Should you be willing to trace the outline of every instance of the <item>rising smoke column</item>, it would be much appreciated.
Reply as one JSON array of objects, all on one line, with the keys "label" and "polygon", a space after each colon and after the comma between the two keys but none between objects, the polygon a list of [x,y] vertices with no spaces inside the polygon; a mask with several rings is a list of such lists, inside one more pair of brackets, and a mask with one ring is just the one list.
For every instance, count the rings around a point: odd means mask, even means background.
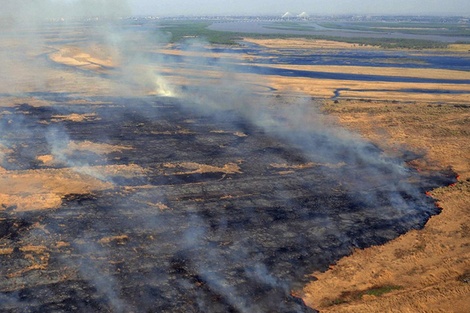
[{"label": "rising smoke column", "polygon": [[[418,174],[406,166],[402,160],[384,155],[377,147],[356,134],[341,127],[334,121],[321,112],[320,104],[303,95],[295,94],[284,97],[291,100],[284,102],[274,97],[267,97],[257,94],[252,83],[243,80],[242,74],[236,74],[230,65],[221,60],[219,62],[197,61],[190,59],[192,69],[198,66],[202,69],[212,66],[223,75],[217,82],[190,88],[180,96],[186,100],[182,103],[194,104],[193,108],[207,112],[214,112],[215,117],[228,123],[232,122],[230,115],[240,116],[277,139],[289,142],[293,148],[301,150],[306,160],[319,164],[328,164],[337,165],[343,179],[342,183],[352,197],[356,199],[365,206],[374,207],[376,203],[387,203],[390,209],[386,212],[378,212],[372,213],[386,218],[397,216],[404,216],[419,207],[427,207],[431,204],[423,191],[410,183],[418,178]],[[205,44],[197,43],[188,46],[188,51],[196,51]]]}]

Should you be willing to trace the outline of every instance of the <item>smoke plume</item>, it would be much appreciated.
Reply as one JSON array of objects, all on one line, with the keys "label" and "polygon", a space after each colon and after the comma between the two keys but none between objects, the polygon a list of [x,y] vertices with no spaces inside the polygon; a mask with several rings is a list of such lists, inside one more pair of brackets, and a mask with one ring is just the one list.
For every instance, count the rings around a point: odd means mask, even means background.
[{"label": "smoke plume", "polygon": [[[374,145],[355,134],[340,127],[321,111],[320,104],[303,95],[291,93],[281,98],[263,95],[229,62],[204,58],[181,57],[178,64],[156,52],[166,42],[156,26],[119,20],[129,14],[127,2],[107,0],[51,1],[1,1],[0,21],[7,31],[2,34],[0,92],[5,96],[37,101],[38,108],[27,106],[23,124],[19,105],[1,114],[0,129],[4,135],[0,142],[0,166],[5,165],[15,140],[11,134],[18,130],[22,137],[42,138],[41,153],[53,155],[61,165],[102,180],[109,179],[93,169],[94,158],[84,154],[70,155],[68,151],[71,142],[85,136],[101,142],[123,142],[134,147],[125,157],[115,153],[109,163],[145,165],[148,177],[126,181],[128,185],[115,182],[113,189],[86,195],[67,195],[60,210],[6,217],[7,224],[0,231],[17,231],[17,238],[7,238],[14,246],[24,241],[52,242],[56,245],[42,249],[51,255],[65,255],[50,260],[100,295],[92,299],[105,299],[106,305],[98,304],[92,309],[128,312],[136,309],[158,311],[162,304],[179,311],[232,312],[309,312],[304,304],[295,300],[290,294],[292,280],[300,280],[311,268],[321,269],[355,247],[362,247],[391,238],[412,227],[419,227],[423,219],[420,215],[429,204],[422,189],[414,183],[420,177],[400,160],[387,157]],[[208,69],[221,75],[201,78],[197,84],[173,86],[163,75],[163,67],[202,73]],[[58,124],[51,123],[52,114],[78,113],[80,109],[98,115],[102,120],[88,121],[89,129],[81,129],[71,120]],[[34,291],[30,299],[8,292],[0,295],[0,308],[25,308],[36,303]],[[61,294],[65,308],[75,286],[73,279],[49,280],[50,288]],[[206,173],[202,170],[176,171],[188,164],[222,169],[229,162],[241,168],[236,174]],[[272,178],[276,167],[313,169],[305,178],[300,174],[277,180]],[[193,40],[181,46],[188,54],[206,51],[207,43]],[[22,263],[32,258],[33,252],[28,254],[15,246]],[[221,134],[220,142],[205,141],[202,137],[214,133]],[[34,143],[24,141],[22,148],[32,154]],[[258,180],[263,187],[259,194],[252,193]],[[369,235],[360,222],[373,225]],[[406,219],[406,226],[389,224]],[[312,192],[307,196],[298,194],[300,189]],[[27,115],[33,111],[39,116],[37,120]],[[69,246],[63,243],[64,238],[73,243]],[[92,55],[93,48],[103,55]],[[67,38],[73,32],[75,41]],[[193,126],[192,119],[201,122]]]}]

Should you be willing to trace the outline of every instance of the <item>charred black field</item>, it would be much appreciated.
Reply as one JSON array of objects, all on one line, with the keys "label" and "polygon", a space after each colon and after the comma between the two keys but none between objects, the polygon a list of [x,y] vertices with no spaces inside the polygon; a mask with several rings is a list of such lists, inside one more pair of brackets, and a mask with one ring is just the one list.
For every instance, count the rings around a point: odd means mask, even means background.
[{"label": "charred black field", "polygon": [[[419,172],[406,164],[419,156],[403,151],[402,157],[388,157],[374,145],[331,128],[300,124],[273,108],[261,114],[266,123],[259,123],[234,109],[201,110],[189,100],[165,97],[89,97],[81,104],[68,105],[69,97],[61,94],[38,94],[34,96],[56,101],[56,105],[36,107],[25,102],[4,109],[0,118],[4,138],[14,142],[5,153],[2,176],[70,170],[107,184],[99,188],[84,188],[85,192],[62,192],[60,205],[52,210],[22,210],[18,206],[2,204],[0,215],[0,312],[313,312],[291,291],[302,287],[314,270],[323,270],[353,249],[382,244],[410,230],[422,228],[429,217],[440,212],[431,199],[425,195],[426,191],[455,181],[453,173]],[[92,149],[74,149],[72,144],[84,143],[120,147],[105,153]],[[52,153],[54,163],[39,157]],[[74,114],[87,117],[82,119],[65,118]]]}]

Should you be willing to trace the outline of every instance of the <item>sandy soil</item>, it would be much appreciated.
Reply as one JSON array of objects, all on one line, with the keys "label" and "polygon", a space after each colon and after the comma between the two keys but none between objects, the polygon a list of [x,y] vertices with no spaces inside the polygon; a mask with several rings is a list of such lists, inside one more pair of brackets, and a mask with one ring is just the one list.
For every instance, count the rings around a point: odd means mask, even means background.
[{"label": "sandy soil", "polygon": [[470,108],[448,105],[441,106],[422,103],[392,106],[388,103],[346,102],[334,105],[330,102],[325,107],[327,111],[337,116],[344,125],[359,131],[365,136],[391,152],[405,145],[417,151],[427,151],[428,159],[413,166],[430,167],[442,167],[451,166],[460,176],[457,184],[432,191],[429,195],[435,198],[443,213],[430,219],[423,230],[410,232],[384,245],[356,251],[350,256],[344,258],[324,273],[312,273],[318,280],[307,285],[303,291],[303,298],[307,304],[324,312],[467,312],[470,307],[470,285],[463,280],[470,274],[470,190],[470,135],[468,128],[470,117]]}]

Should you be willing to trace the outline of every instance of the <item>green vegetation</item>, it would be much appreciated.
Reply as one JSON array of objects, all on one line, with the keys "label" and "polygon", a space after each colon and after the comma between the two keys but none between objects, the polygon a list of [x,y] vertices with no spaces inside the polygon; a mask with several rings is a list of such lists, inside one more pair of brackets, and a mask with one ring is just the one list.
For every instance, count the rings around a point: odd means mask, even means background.
[{"label": "green vegetation", "polygon": [[237,40],[240,40],[240,37],[238,33],[234,33],[218,31],[214,31],[207,28],[212,24],[209,22],[187,21],[178,21],[176,22],[167,22],[161,25],[162,31],[169,35],[169,41],[173,43],[179,42],[193,38],[198,38],[206,41],[212,44],[216,44],[235,45]]},{"label": "green vegetation", "polygon": [[339,298],[332,300],[328,303],[328,306],[332,306],[359,300],[365,295],[367,295],[379,297],[387,293],[397,290],[402,290],[403,288],[402,286],[394,285],[385,285],[383,286],[375,286],[370,288],[366,290],[358,291],[360,290],[354,291],[342,292]]},{"label": "green vegetation", "polygon": [[391,285],[387,285],[385,286],[377,287],[373,287],[363,292],[363,295],[369,295],[376,296],[378,297],[390,292],[403,289],[403,287],[401,286]]},{"label": "green vegetation", "polygon": [[[378,46],[385,49],[392,49],[396,48],[405,49],[442,49],[447,48],[448,44],[440,42],[424,40],[408,39],[384,38],[349,38],[329,36],[316,36],[288,34],[264,34],[237,32],[214,31],[207,28],[211,25],[211,21],[176,21],[174,22],[165,22],[159,26],[162,31],[168,35],[168,41],[174,43],[179,42],[193,38],[199,38],[213,44],[235,45],[244,37],[249,37],[259,39],[282,39],[297,38],[330,40],[355,44],[362,46],[368,45],[373,46]],[[304,27],[298,23],[293,23],[287,22],[278,24],[291,27]]]}]

